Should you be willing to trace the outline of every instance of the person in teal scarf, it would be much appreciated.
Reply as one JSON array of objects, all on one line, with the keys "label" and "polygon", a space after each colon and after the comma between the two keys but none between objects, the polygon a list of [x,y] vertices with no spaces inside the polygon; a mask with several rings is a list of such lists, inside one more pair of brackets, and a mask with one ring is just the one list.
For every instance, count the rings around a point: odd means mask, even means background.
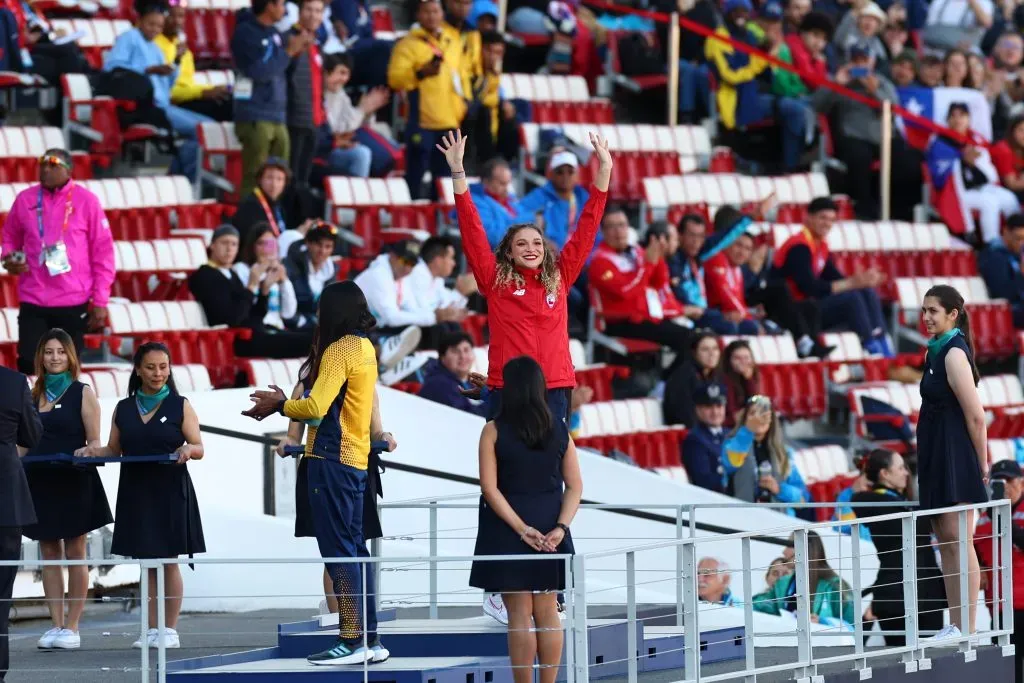
[{"label": "person in teal scarf", "polygon": [[[822,540],[816,532],[810,530],[807,534],[807,546],[808,584],[811,588],[811,622],[849,629],[858,617],[854,615],[852,590],[828,564]],[[763,613],[781,615],[783,611],[796,612],[796,576],[803,568],[797,567],[795,573],[781,577],[766,591],[753,597],[753,609]]]},{"label": "person in teal scarf", "polygon": [[[917,428],[918,471],[921,510],[934,510],[961,504],[987,502],[986,482],[988,477],[986,419],[977,388],[979,380],[969,317],[961,294],[951,286],[939,285],[927,290],[922,305],[922,319],[930,338],[920,388],[922,401]],[[959,537],[959,512],[947,512],[930,517],[939,545],[942,570],[951,623],[934,636],[935,640],[965,636],[975,632],[976,601],[980,588],[979,566],[973,540],[975,514],[973,510],[966,513],[967,540]],[[962,623],[960,607],[960,585],[962,580],[967,580],[968,624]],[[967,576],[963,577],[960,572],[960,540],[965,540]]]}]

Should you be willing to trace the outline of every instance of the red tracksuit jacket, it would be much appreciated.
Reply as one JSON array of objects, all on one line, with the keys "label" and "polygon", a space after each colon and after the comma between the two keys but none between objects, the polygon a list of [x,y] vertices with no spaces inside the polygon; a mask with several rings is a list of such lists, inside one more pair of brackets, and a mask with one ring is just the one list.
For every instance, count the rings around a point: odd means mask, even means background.
[{"label": "red tracksuit jacket", "polygon": [[664,312],[657,318],[651,315],[647,298],[649,289],[657,291],[669,282],[668,269],[664,262],[652,265],[646,261],[644,249],[638,246],[632,247],[625,253],[618,253],[603,242],[594,253],[589,272],[589,285],[598,296],[594,301],[606,322],[631,322],[656,321],[664,318]]},{"label": "red tracksuit jacket", "polygon": [[530,356],[541,366],[549,389],[575,387],[575,370],[569,352],[567,303],[569,289],[577,279],[593,246],[607,199],[607,193],[590,187],[590,196],[573,231],[558,257],[561,285],[557,295],[549,296],[538,278],[539,270],[520,271],[526,280],[525,288],[518,290],[511,284],[502,288],[496,288],[496,258],[491,249],[477,211],[469,192],[455,195],[457,217],[467,261],[488,304],[488,323],[490,334],[487,386],[494,388],[503,387],[502,370],[508,361],[519,356]]},{"label": "red tracksuit jacket", "polygon": [[704,265],[705,277],[705,284],[709,307],[718,309],[725,313],[738,311],[743,313],[744,317],[748,317],[748,308],[746,300],[742,269],[729,261],[727,254],[723,251],[709,259]]},{"label": "red tracksuit jacket", "polygon": [[[988,569],[993,567],[993,551],[991,538],[993,530],[992,521],[988,514],[982,514],[979,519],[974,542],[979,561],[982,566],[982,571],[988,578],[987,598],[991,600],[992,577]],[[1013,580],[1013,610],[1024,610],[1024,551],[1011,543],[1012,574]],[[1024,529],[1024,505],[1019,503],[1013,510],[1012,525],[1018,529]]]}]

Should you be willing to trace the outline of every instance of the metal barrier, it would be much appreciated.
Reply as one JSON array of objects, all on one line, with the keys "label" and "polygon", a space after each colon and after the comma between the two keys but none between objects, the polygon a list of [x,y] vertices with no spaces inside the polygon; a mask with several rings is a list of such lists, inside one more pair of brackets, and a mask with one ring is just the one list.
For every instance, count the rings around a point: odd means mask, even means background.
[{"label": "metal barrier", "polygon": [[[853,611],[856,619],[846,628],[812,631],[812,602],[817,586],[809,586],[808,539],[810,532],[832,531],[835,521],[713,536],[683,535],[685,513],[689,513],[693,530],[697,511],[703,507],[745,507],[741,504],[627,506],[632,508],[674,509],[676,538],[572,556],[561,555],[474,557],[470,555],[443,556],[437,554],[437,511],[443,506],[456,509],[477,507],[433,499],[425,503],[407,502],[383,505],[431,510],[430,555],[399,557],[339,558],[330,563],[360,565],[363,576],[384,564],[425,566],[430,574],[431,595],[424,604],[432,618],[438,618],[437,567],[481,560],[554,560],[566,562],[565,666],[569,683],[589,683],[594,666],[623,665],[628,683],[636,683],[644,654],[638,652],[638,628],[647,618],[639,616],[642,599],[638,597],[650,582],[637,580],[638,574],[654,570],[645,565],[644,553],[673,548],[680,559],[671,577],[654,581],[674,581],[677,591],[676,615],[685,639],[682,645],[683,677],[679,683],[730,680],[789,670],[799,678],[815,676],[819,665],[847,662],[858,669],[868,669],[874,658],[901,653],[908,672],[930,665],[928,650],[935,645],[921,639],[916,581],[903,581],[903,602],[910,607],[904,619],[906,646],[872,649],[863,646],[859,527],[866,522],[900,520],[902,531],[902,564],[904,576],[916,576],[916,523],[923,517],[952,511],[959,516],[959,566],[951,571],[967,576],[966,542],[969,513],[987,509],[993,520],[992,549],[996,564],[992,571],[993,629],[952,640],[967,657],[982,638],[995,638],[1004,655],[1013,654],[1009,639],[1013,627],[1010,555],[1011,508],[1006,500],[927,511],[910,511],[842,522],[852,527]],[[784,633],[797,640],[796,660],[758,666],[754,644],[761,635],[756,631],[752,575],[761,568],[752,566],[751,542],[793,535],[796,629]],[[597,589],[588,589],[588,578],[607,571],[624,571],[626,648],[621,661],[592,663],[588,648],[593,630],[600,627],[589,610],[598,604]],[[714,544],[740,544],[743,565],[734,571],[742,575],[743,595],[739,606],[726,608],[699,602],[698,554]],[[743,670],[709,675],[702,674],[701,649],[710,644],[699,637],[702,622],[716,609],[743,609]],[[140,599],[148,603],[150,572],[168,565],[242,565],[323,564],[321,557],[240,559],[190,558],[109,561],[107,565],[134,565],[140,567]],[[820,657],[814,653],[818,638],[836,635],[854,638],[854,653]],[[156,623],[161,630],[166,626],[164,571],[156,571]],[[162,638],[157,640],[155,669],[159,682],[168,679],[167,654]],[[142,647],[138,670],[142,681],[149,681],[152,669],[150,649]],[[958,602],[962,623],[968,623],[967,582],[962,580]],[[35,561],[42,566],[93,565],[93,560],[70,561]],[[148,626],[148,608],[140,610],[140,635],[145,643]],[[592,505],[584,509],[610,510],[626,506]],[[7,561],[0,564],[8,567],[22,563]],[[384,594],[378,584],[378,603]]]}]

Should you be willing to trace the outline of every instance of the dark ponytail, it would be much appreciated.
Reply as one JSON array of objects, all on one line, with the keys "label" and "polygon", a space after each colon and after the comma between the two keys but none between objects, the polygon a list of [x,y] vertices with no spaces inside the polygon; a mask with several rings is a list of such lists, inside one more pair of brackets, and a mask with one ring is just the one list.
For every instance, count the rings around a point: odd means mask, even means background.
[{"label": "dark ponytail", "polygon": [[926,293],[925,298],[935,298],[947,313],[957,311],[956,326],[961,332],[970,351],[968,359],[970,364],[975,385],[977,386],[980,380],[980,375],[975,362],[976,350],[971,330],[969,317],[962,295],[953,287],[949,285],[937,285],[930,288]]},{"label": "dark ponytail", "polygon": [[881,448],[877,448],[869,452],[865,457],[863,465],[863,472],[868,481],[873,485],[880,485],[880,472],[890,467],[892,463],[893,455],[891,451]]},{"label": "dark ponytail", "polygon": [[[159,352],[163,353],[167,356],[169,365],[171,365],[171,355],[167,346],[159,342],[146,342],[138,347],[133,358],[133,364],[134,370],[129,378],[127,397],[133,397],[142,385],[142,380],[138,373],[140,367],[144,358],[148,353],[155,352]],[[178,395],[173,376],[173,371],[170,367],[166,383],[172,394]]]}]

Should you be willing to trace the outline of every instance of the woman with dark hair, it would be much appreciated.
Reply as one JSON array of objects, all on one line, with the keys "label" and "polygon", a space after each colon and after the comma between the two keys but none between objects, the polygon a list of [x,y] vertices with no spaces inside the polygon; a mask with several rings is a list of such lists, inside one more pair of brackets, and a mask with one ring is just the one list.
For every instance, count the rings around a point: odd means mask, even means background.
[{"label": "woman with dark hair", "polygon": [[1024,116],[1018,115],[1009,122],[1004,139],[993,145],[990,151],[990,158],[999,176],[1000,184],[1015,193],[1019,200],[1024,199],[1024,124]]},{"label": "woman with dark hair", "polygon": [[[206,550],[198,501],[186,464],[190,460],[202,459],[204,452],[198,418],[190,403],[178,393],[172,376],[170,352],[159,342],[148,342],[139,346],[133,357],[134,371],[129,381],[128,396],[116,405],[106,447],[91,445],[77,451],[76,455],[104,457],[120,456],[126,459],[120,468],[114,533],[110,551],[114,554],[139,559],[190,557]],[[176,629],[182,603],[183,587],[179,564],[167,564],[165,568],[165,630],[160,634],[157,625],[157,569],[149,570],[149,633],[132,645],[136,648],[157,647],[162,638],[165,649],[181,647]],[[131,457],[170,454],[178,455],[177,463],[131,463]]]},{"label": "woman with dark hair", "polygon": [[[921,507],[926,510],[988,501],[986,485],[988,473],[986,420],[977,389],[979,379],[969,318],[961,294],[949,285],[937,285],[927,291],[922,304],[922,317],[927,331],[932,337],[929,341],[921,387],[922,403],[917,427],[918,473]],[[961,637],[964,627],[969,635],[975,632],[976,603],[980,585],[979,566],[973,540],[976,513],[968,510],[966,546],[968,577],[960,577],[959,513],[949,512],[931,517],[933,530],[938,540],[951,623],[934,636],[936,640]],[[962,624],[960,608],[960,581],[967,578],[968,624]]]},{"label": "woman with dark hair", "polygon": [[225,224],[214,230],[208,252],[210,260],[189,276],[189,289],[202,307],[209,324],[251,329],[253,335],[248,339],[237,339],[234,344],[236,354],[242,357],[296,358],[305,354],[309,348],[312,332],[308,329],[287,329],[285,323],[297,314],[297,299],[285,267],[278,258],[276,238],[270,225],[264,222],[255,225],[247,231],[242,260],[234,262],[239,250],[239,233],[233,226]]},{"label": "woman with dark hair", "polygon": [[[807,560],[810,590],[810,618],[812,622],[833,626],[850,626],[859,615],[854,615],[852,593],[848,584],[829,566],[822,539],[816,531],[807,531]],[[752,599],[754,610],[765,613],[779,615],[784,611],[795,612],[797,607],[796,594],[797,584],[795,572],[778,578],[770,588]]]},{"label": "woman with dark hair", "polygon": [[490,331],[488,387],[491,391],[491,415],[496,414],[503,385],[502,369],[510,359],[523,355],[531,356],[541,365],[548,388],[548,399],[553,414],[559,419],[569,420],[571,390],[575,385],[575,372],[568,346],[568,292],[580,275],[592,250],[607,198],[612,162],[607,142],[595,133],[589,137],[600,163],[589,200],[583,207],[577,207],[578,219],[570,218],[570,236],[559,254],[545,237],[544,228],[528,222],[511,226],[493,253],[470,192],[463,163],[466,139],[460,131],[448,132],[438,147],[451,169],[459,227],[468,263],[487,302]]},{"label": "woman with dark hair", "polygon": [[[504,392],[497,417],[486,424],[481,435],[479,449],[481,497],[475,555],[519,555],[540,552],[570,554],[574,552],[569,527],[577,511],[583,491],[576,450],[565,423],[549,411],[546,384],[540,365],[530,357],[523,356],[509,360],[502,372]],[[539,658],[541,683],[554,683],[559,668],[564,635],[558,614],[557,592],[565,588],[565,561],[473,561],[469,584],[490,593],[500,593],[508,613],[508,645],[515,683],[531,683],[535,659]]]},{"label": "woman with dark hair", "polygon": [[943,83],[945,87],[968,88],[978,88],[981,84],[975,83],[970,67],[967,54],[963,50],[953,49],[947,52],[944,58],[944,70]]},{"label": "woman with dark hair", "polygon": [[710,384],[723,384],[723,379],[720,371],[721,349],[717,335],[710,330],[700,330],[693,336],[690,358],[674,369],[665,382],[663,405],[664,420],[666,424],[680,424],[691,426],[696,425],[696,417],[694,395],[699,386]]},{"label": "woman with dark hair", "polygon": [[762,379],[749,342],[741,338],[728,343],[722,354],[721,367],[721,376],[726,388],[727,401],[725,426],[730,427],[736,425],[736,416],[752,396],[762,393]]},{"label": "woman with dark hair", "polygon": [[[912,509],[907,503],[913,495],[909,471],[901,455],[882,449],[875,449],[869,453],[863,466],[864,474],[871,486],[868,490],[854,494],[851,500],[855,503],[887,503],[887,506],[853,507],[855,516],[866,519],[881,564],[872,593],[871,611],[877,619],[882,631],[903,631],[906,610],[903,591],[902,519],[871,521],[875,517],[906,512]],[[936,563],[935,554],[931,544],[931,528],[926,518],[919,517],[916,531],[917,594],[919,603],[910,607],[917,616],[920,631],[940,631],[943,627],[943,614],[946,604],[941,572]],[[906,641],[905,635],[885,634],[887,646],[904,646]]]},{"label": "woman with dark hair", "polygon": [[[254,405],[242,414],[260,420],[277,412],[293,420],[320,421],[306,448],[309,510],[321,555],[325,558],[369,557],[363,534],[365,497],[370,478],[370,442],[387,440],[389,452],[398,446],[390,433],[382,430],[376,391],[377,358],[367,335],[376,324],[361,290],[353,281],[328,284],[319,300],[317,341],[299,376],[306,376],[311,388],[305,398],[289,400],[280,388],[272,385],[270,391],[256,391],[250,396]],[[332,648],[308,657],[308,662],[318,665],[358,664],[385,661],[390,655],[377,636],[373,565],[368,563],[326,564],[332,579],[333,593],[339,600],[339,640]]]},{"label": "woman with dark hair", "polygon": [[[113,521],[102,483],[96,469],[46,463],[24,466],[36,513],[37,523],[23,529],[23,535],[38,542],[43,560],[81,560],[86,558],[86,534]],[[43,429],[41,441],[28,454],[68,454],[88,445],[98,446],[100,437],[100,406],[93,390],[78,380],[80,366],[73,340],[64,330],[54,328],[40,338],[35,357],[36,379],[32,389],[32,396],[40,413]],[[53,626],[38,641],[38,648],[75,649],[80,647],[79,622],[84,609],[89,587],[89,567],[82,565],[68,567],[67,600],[62,567],[43,567],[43,589]]]}]

